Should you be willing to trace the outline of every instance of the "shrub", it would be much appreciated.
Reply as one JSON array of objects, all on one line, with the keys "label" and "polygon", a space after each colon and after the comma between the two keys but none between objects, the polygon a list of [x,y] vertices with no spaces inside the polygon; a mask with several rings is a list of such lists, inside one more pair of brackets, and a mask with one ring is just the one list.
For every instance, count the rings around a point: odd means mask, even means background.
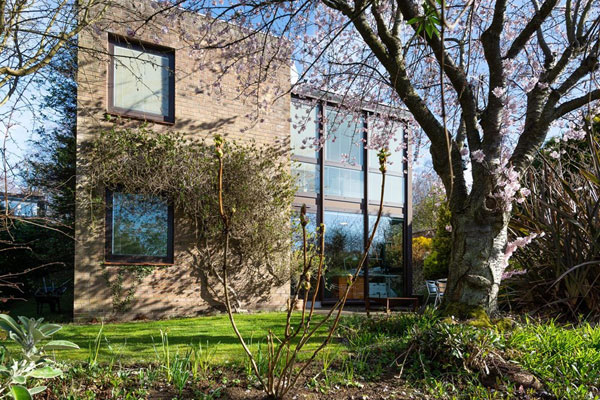
[{"label": "shrub", "polygon": [[589,131],[587,137],[583,140],[552,142],[541,151],[534,162],[540,168],[531,168],[524,176],[524,186],[530,188],[532,194],[516,211],[511,221],[511,228],[514,236],[526,236],[535,232],[544,234],[516,252],[513,260],[527,273],[515,276],[504,283],[511,306],[541,309],[550,312],[563,312],[575,319],[579,313],[593,313],[597,318],[600,307],[600,280],[598,274],[600,261],[600,134]]},{"label": "shrub", "polygon": [[588,323],[561,326],[552,321],[514,320],[510,325],[504,320],[497,321],[493,328],[482,328],[448,319],[442,319],[430,308],[423,315],[401,314],[368,318],[361,316],[346,317],[342,320],[339,331],[349,348],[356,373],[368,378],[376,378],[392,372],[406,379],[409,383],[429,392],[435,391],[433,398],[458,398],[462,399],[483,398],[532,398],[595,399],[600,393],[600,327],[594,327]]},{"label": "shrub", "polygon": [[425,280],[447,278],[450,261],[452,241],[452,234],[448,227],[450,226],[451,212],[446,204],[443,202],[439,209],[437,219],[437,225],[435,235],[432,241],[431,253],[424,259],[424,274]]},{"label": "shrub", "polygon": [[[0,328],[6,332],[9,338],[20,346],[22,353],[17,356],[4,360],[0,368],[0,376],[2,380],[0,384],[0,393],[7,389],[12,397],[17,400],[30,400],[34,394],[39,393],[45,390],[46,386],[38,386],[31,388],[27,388],[28,381],[35,379],[50,379],[64,374],[56,363],[49,359],[45,352],[54,350],[67,349],[79,349],[77,345],[71,342],[63,340],[51,340],[43,343],[63,327],[59,325],[44,323],[42,319],[19,317],[20,324],[6,314],[0,314]],[[8,365],[4,365],[4,361],[7,361]]]},{"label": "shrub", "polygon": [[424,274],[423,267],[425,258],[431,253],[432,243],[432,239],[422,236],[413,237],[412,243],[413,247],[412,258],[413,268],[413,284],[416,294],[426,290],[424,283]]},{"label": "shrub", "polygon": [[[221,242],[224,226],[219,214],[217,171],[219,162],[215,156],[215,146],[209,142],[190,139],[175,133],[158,133],[144,127],[136,129],[114,129],[102,132],[85,148],[84,159],[85,176],[89,177],[85,187],[93,200],[84,206],[104,208],[103,198],[98,195],[98,188],[118,189],[128,193],[136,193],[166,198],[173,204],[176,217],[186,222],[178,225],[189,227],[184,233],[193,241],[194,267],[208,283],[207,287],[218,301],[224,278],[220,271],[222,260]],[[289,161],[279,147],[226,142],[224,152],[223,196],[227,198],[228,205],[233,211],[228,228],[231,232],[229,273],[237,284],[231,288],[237,308],[242,308],[241,298],[259,298],[275,284],[281,284],[289,280],[289,260],[290,238],[289,223],[291,216],[291,206],[295,192],[295,183],[289,172]],[[81,196],[82,202],[87,196]]]}]

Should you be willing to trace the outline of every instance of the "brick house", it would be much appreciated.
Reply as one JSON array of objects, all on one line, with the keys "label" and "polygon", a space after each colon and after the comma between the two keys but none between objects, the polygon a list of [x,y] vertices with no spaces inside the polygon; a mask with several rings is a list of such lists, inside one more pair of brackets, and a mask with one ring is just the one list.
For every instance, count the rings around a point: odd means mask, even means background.
[{"label": "brick house", "polygon": [[[335,274],[342,276],[345,269],[351,268],[364,241],[376,207],[378,174],[372,152],[356,146],[357,139],[367,134],[374,110],[365,110],[362,125],[349,123],[344,129],[317,123],[317,114],[337,113],[336,96],[320,96],[316,102],[313,94],[299,93],[283,96],[275,88],[290,82],[290,65],[283,62],[272,69],[273,90],[263,92],[257,101],[270,103],[269,111],[258,123],[247,125],[245,116],[253,111],[255,104],[239,96],[235,70],[221,77],[217,96],[204,83],[215,81],[215,74],[205,65],[219,62],[220,53],[216,51],[193,57],[189,36],[208,20],[205,16],[191,14],[179,15],[176,22],[168,15],[155,15],[155,2],[123,0],[107,10],[103,20],[79,33],[77,145],[81,148],[100,131],[117,124],[126,128],[148,122],[155,131],[177,131],[199,138],[210,138],[217,132],[228,138],[243,141],[252,139],[258,143],[279,143],[289,151],[292,171],[298,176],[299,188],[294,207],[306,203],[315,223],[323,222],[334,228],[335,239],[345,238],[339,247],[329,246],[333,275],[327,277],[328,284],[319,297],[325,302],[336,298],[340,284]],[[167,204],[130,193],[107,192],[105,215],[94,215],[82,206],[77,205],[76,230],[74,318],[79,320],[109,316],[124,320],[142,317],[155,318],[200,314],[220,307],[203,277],[190,267],[190,239],[186,235],[185,223]],[[397,161],[391,169],[385,204],[384,222],[360,288],[351,295],[353,301],[413,292],[408,258],[397,255],[410,253],[410,171],[405,157],[408,150],[405,145],[393,158]],[[291,292],[288,283],[264,288],[264,292],[244,299],[244,307],[252,310],[284,308]],[[338,142],[327,142],[321,151],[307,150],[301,144],[306,135],[316,137],[324,135],[326,129],[337,129]],[[119,275],[124,268],[140,265],[154,266],[149,273],[137,279]],[[144,214],[127,211],[119,204],[132,199],[144,204]],[[128,299],[127,309],[115,312],[115,292]],[[152,235],[159,240],[158,245],[150,247],[143,244],[143,235]],[[300,132],[295,121],[301,113],[310,117],[301,119],[310,127]],[[342,162],[342,154],[355,154],[353,165]],[[77,177],[79,185],[87,178],[78,171]],[[238,281],[243,286],[250,282]]]}]

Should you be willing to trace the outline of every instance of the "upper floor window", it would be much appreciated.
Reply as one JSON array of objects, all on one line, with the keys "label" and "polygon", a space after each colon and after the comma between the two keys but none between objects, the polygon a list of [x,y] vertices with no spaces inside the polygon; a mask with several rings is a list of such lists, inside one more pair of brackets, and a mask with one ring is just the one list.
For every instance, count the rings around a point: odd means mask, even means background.
[{"label": "upper floor window", "polygon": [[161,122],[174,122],[174,93],[175,89],[174,70],[174,50],[138,43],[132,43],[116,36],[109,36],[109,50],[112,57],[109,72],[109,112],[134,117]]}]

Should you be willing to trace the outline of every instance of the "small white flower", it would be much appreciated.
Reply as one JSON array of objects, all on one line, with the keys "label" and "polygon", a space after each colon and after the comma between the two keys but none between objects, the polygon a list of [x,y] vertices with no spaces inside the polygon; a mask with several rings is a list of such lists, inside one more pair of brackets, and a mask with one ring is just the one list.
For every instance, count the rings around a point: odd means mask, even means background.
[{"label": "small white flower", "polygon": [[554,159],[558,159],[560,158],[560,154],[556,151],[552,151],[549,155],[550,157]]}]

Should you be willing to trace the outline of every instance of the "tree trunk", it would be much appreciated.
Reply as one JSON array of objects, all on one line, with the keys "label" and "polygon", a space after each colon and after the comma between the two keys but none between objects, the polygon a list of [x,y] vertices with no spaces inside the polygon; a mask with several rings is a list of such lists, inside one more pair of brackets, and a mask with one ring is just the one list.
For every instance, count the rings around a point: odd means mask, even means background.
[{"label": "tree trunk", "polygon": [[507,229],[510,213],[501,210],[493,211],[483,206],[469,206],[460,210],[452,210],[453,243],[447,288],[444,297],[444,308],[446,313],[461,318],[473,317],[477,311],[483,310],[489,314],[497,312],[497,299],[501,278],[506,266],[505,251],[507,240]]}]

